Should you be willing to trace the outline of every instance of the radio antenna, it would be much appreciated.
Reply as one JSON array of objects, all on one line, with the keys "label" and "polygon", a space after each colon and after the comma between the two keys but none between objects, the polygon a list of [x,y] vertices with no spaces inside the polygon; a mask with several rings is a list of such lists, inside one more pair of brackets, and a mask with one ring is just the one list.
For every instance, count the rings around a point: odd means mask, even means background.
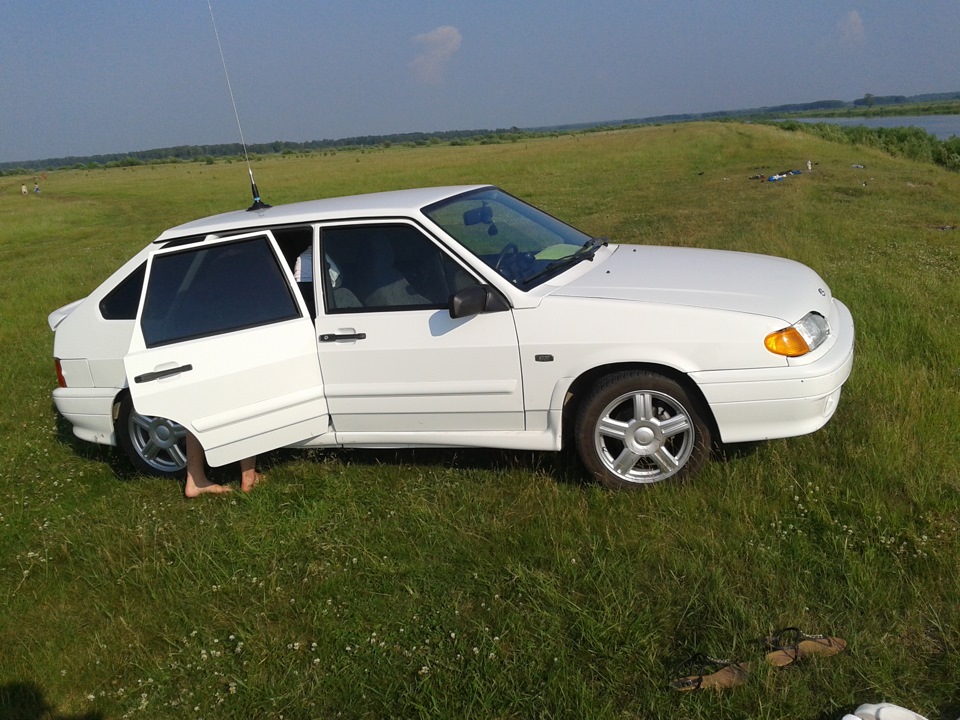
[{"label": "radio antenna", "polygon": [[260,194],[255,181],[253,171],[250,163],[234,96],[221,43],[214,16],[211,0],[207,0],[208,7],[224,71],[229,93],[237,124],[244,156],[250,179],[252,193],[254,203],[246,210],[251,211],[263,210],[272,206],[261,201]]}]

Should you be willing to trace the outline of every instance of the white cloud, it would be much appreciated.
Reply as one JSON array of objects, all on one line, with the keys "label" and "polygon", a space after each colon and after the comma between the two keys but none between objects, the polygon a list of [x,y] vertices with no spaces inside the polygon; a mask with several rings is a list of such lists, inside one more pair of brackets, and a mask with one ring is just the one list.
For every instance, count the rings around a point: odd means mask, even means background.
[{"label": "white cloud", "polygon": [[862,18],[857,10],[852,10],[842,18],[838,23],[842,44],[846,47],[854,48],[864,45],[866,41],[866,34]]},{"label": "white cloud", "polygon": [[459,48],[462,42],[462,36],[457,28],[450,26],[441,26],[429,32],[415,36],[412,41],[423,46],[423,52],[414,59],[409,65],[418,81],[428,84],[436,84],[441,82],[446,64]]}]

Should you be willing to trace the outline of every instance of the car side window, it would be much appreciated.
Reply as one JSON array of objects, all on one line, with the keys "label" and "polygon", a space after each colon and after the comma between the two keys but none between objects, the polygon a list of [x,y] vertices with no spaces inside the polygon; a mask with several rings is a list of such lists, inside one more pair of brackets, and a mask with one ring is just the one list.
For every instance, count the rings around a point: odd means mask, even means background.
[{"label": "car side window", "polygon": [[103,298],[99,305],[101,316],[107,320],[132,320],[136,318],[145,275],[146,263],[140,265]]},{"label": "car side window", "polygon": [[156,256],[153,261],[141,321],[145,343],[148,348],[194,338],[224,333],[301,317],[300,310],[266,235],[242,240],[186,249],[178,252]]},{"label": "car side window", "polygon": [[405,224],[324,228],[320,236],[326,266],[324,274],[324,305],[327,313],[432,309],[446,308],[450,295],[462,288],[477,282],[468,271],[416,228]]},{"label": "car side window", "polygon": [[309,226],[296,226],[292,227],[270,228],[287,265],[291,270],[297,283],[297,287],[312,319],[316,318],[312,265],[312,250],[313,228]]}]

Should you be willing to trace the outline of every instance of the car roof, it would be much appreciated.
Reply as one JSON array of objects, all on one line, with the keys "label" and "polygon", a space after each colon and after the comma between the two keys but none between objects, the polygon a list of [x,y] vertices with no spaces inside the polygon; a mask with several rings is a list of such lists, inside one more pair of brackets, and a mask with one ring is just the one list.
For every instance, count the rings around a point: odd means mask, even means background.
[{"label": "car roof", "polygon": [[348,218],[388,217],[418,213],[421,208],[444,199],[489,186],[485,185],[464,185],[410,189],[321,199],[275,206],[257,210],[238,210],[211,216],[182,224],[164,231],[154,242],[162,242],[190,236],[239,231],[263,227],[267,225],[287,225]]}]

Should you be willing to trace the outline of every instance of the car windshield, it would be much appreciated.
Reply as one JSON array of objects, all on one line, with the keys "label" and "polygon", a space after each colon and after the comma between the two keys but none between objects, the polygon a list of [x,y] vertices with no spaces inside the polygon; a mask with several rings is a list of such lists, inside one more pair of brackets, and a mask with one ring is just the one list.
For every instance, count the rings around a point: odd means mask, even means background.
[{"label": "car windshield", "polygon": [[590,259],[603,241],[599,241],[499,189],[490,187],[462,194],[424,208],[424,213],[458,242],[492,268],[523,290],[532,288],[584,259]]}]

